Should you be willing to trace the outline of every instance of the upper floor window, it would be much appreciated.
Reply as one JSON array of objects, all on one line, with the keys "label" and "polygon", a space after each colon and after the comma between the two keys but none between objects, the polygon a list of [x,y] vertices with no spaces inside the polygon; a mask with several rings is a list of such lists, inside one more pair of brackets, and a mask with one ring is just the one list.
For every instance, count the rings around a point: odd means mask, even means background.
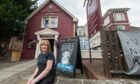
[{"label": "upper floor window", "polygon": [[114,21],[124,21],[125,20],[125,16],[124,13],[113,13]]},{"label": "upper floor window", "polygon": [[57,28],[58,26],[58,17],[56,16],[49,16],[47,17],[43,17],[42,20],[42,24],[41,28]]},{"label": "upper floor window", "polygon": [[118,25],[117,28],[117,30],[125,30],[125,26],[122,25]]}]

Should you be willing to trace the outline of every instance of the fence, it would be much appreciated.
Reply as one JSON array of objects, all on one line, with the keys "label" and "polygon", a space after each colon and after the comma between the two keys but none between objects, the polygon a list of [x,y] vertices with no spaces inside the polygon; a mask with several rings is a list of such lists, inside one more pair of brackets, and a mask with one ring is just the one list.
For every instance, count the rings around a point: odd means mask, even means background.
[{"label": "fence", "polygon": [[111,78],[113,72],[114,73],[122,73],[128,69],[124,56],[120,42],[119,37],[118,39],[117,31],[113,31],[101,30],[101,45],[103,52],[103,57],[104,65],[105,75],[107,78]]}]

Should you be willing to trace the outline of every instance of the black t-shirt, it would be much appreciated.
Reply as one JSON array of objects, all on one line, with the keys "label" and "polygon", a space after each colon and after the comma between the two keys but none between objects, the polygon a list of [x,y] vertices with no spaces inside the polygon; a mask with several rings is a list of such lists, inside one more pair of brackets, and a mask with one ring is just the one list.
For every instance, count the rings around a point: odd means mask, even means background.
[{"label": "black t-shirt", "polygon": [[43,71],[46,67],[48,65],[46,65],[48,60],[52,60],[53,62],[52,68],[51,71],[54,70],[55,70],[55,58],[53,54],[51,53],[53,52],[48,52],[44,54],[43,53],[39,53],[41,54],[39,55],[37,64],[39,71]]}]

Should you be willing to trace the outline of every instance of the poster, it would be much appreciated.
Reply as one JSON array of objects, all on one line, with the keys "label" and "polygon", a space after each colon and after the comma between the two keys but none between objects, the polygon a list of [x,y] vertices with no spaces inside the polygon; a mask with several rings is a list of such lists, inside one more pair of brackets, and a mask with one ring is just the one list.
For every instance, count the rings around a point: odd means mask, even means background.
[{"label": "poster", "polygon": [[57,67],[58,71],[59,71],[66,74],[73,76],[75,72],[77,60],[77,53],[78,45],[78,41],[74,41],[70,40],[72,41],[68,40],[69,41],[65,40],[67,41],[62,42],[61,47],[61,53],[58,59],[57,63]]},{"label": "poster", "polygon": [[126,74],[131,75],[140,75],[140,32],[138,31],[119,31],[117,32],[120,39],[120,40],[122,47],[125,58],[128,66],[128,70]]}]

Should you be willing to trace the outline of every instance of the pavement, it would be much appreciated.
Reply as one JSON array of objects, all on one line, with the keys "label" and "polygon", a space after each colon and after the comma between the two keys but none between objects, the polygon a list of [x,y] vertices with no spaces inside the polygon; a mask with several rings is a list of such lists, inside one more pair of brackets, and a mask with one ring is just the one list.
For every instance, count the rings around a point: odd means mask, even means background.
[{"label": "pavement", "polygon": [[[33,72],[36,66],[36,60],[29,60],[31,61],[25,60],[27,61],[23,61],[12,63],[3,62],[1,63],[0,61],[0,84],[26,84],[27,79],[31,76],[32,73],[33,75]],[[81,74],[80,71],[77,70],[76,73],[77,71],[76,76],[76,78],[72,78],[67,76],[65,76],[59,73],[57,73],[57,78],[56,76],[55,84],[140,84],[140,81],[139,80],[123,79],[110,79],[110,80],[108,79],[102,80],[88,79],[84,71],[84,74]]]},{"label": "pavement", "polygon": [[12,62],[2,62],[4,63],[0,62],[0,67],[1,65],[0,70],[0,84],[19,84],[17,82],[23,78],[27,76],[32,73],[35,68],[36,64],[35,65],[36,60],[31,60],[29,61],[25,60],[27,61],[16,62],[10,63]]}]

